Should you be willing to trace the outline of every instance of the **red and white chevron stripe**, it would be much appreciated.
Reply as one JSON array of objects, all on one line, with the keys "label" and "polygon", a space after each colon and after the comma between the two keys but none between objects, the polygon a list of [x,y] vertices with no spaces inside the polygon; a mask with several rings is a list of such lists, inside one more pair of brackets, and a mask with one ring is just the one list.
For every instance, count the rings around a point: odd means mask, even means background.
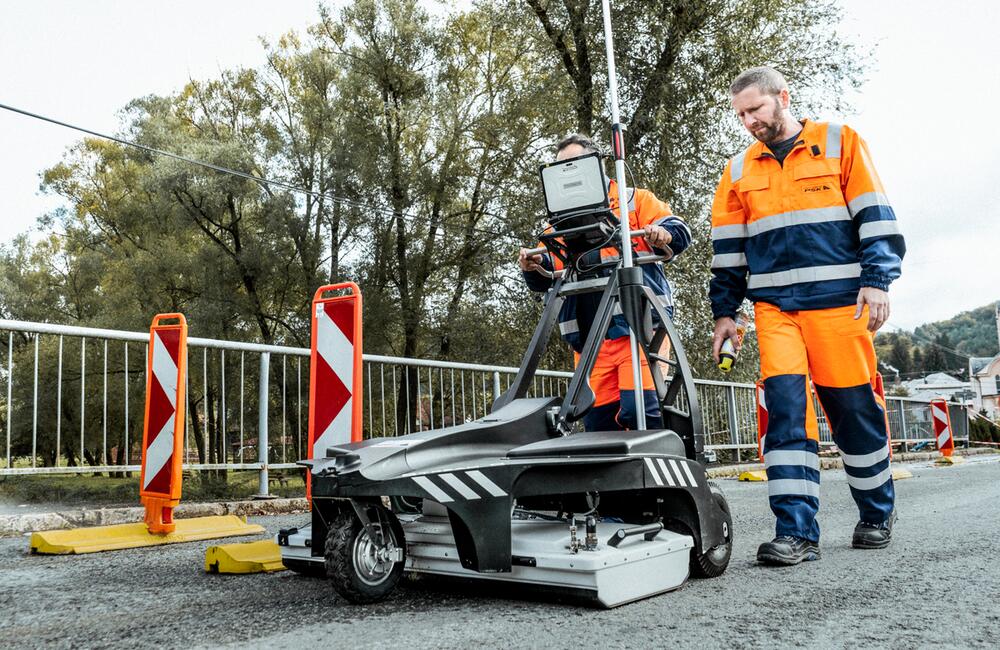
[{"label": "red and white chevron stripe", "polygon": [[930,401],[930,408],[934,429],[937,447],[943,456],[950,456],[954,449],[954,443],[947,401],[940,399]]},{"label": "red and white chevron stripe", "polygon": [[145,439],[142,460],[142,479],[141,488],[144,493],[153,493],[161,495],[169,495],[171,491],[173,467],[173,457],[176,445],[176,437],[182,428],[177,427],[177,410],[178,388],[180,380],[181,330],[172,328],[154,329],[151,334],[150,385],[148,391],[148,403]]}]

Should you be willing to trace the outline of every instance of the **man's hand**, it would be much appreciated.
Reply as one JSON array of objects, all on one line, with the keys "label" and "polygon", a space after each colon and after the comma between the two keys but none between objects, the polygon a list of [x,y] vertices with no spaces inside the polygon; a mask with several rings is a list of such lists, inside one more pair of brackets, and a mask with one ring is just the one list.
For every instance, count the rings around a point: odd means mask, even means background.
[{"label": "man's hand", "polygon": [[542,268],[541,264],[543,259],[541,255],[537,254],[533,255],[529,255],[529,249],[521,248],[519,252],[518,263],[522,271],[528,272],[537,271]]},{"label": "man's hand", "polygon": [[741,346],[737,332],[736,324],[734,319],[729,317],[723,317],[716,320],[713,338],[713,346],[712,350],[714,362],[718,363],[720,358],[720,353],[722,345],[727,338],[731,340],[734,346],[734,350],[738,352]]},{"label": "man's hand", "polygon": [[672,242],[672,236],[666,229],[661,226],[651,224],[644,227],[644,232],[643,239],[652,247],[664,249]]},{"label": "man's hand", "polygon": [[890,313],[890,307],[888,293],[879,289],[872,287],[862,287],[859,292],[857,300],[857,307],[854,316],[855,320],[859,319],[862,315],[865,304],[869,309],[869,317],[867,327],[870,332],[875,332],[888,320]]}]

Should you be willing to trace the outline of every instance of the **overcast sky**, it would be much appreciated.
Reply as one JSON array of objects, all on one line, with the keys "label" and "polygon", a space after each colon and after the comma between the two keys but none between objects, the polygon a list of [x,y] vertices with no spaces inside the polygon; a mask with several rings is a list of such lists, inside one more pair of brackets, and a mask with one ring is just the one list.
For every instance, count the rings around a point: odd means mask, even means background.
[{"label": "overcast sky", "polygon": [[[876,45],[876,56],[861,93],[853,99],[856,115],[823,117],[851,123],[866,139],[906,237],[908,248],[902,278],[892,285],[892,325],[907,329],[1000,299],[1000,210],[994,191],[1000,181],[1000,130],[997,126],[1000,51],[996,29],[1000,22],[999,6],[994,0],[912,1],[842,0],[847,13],[840,33],[863,45]],[[150,93],[165,94],[178,90],[189,78],[206,79],[229,67],[259,65],[263,58],[258,36],[273,38],[291,28],[302,29],[317,18],[315,1],[275,0],[136,2],[132,1],[4,0],[0,6],[0,102],[106,133],[118,130],[118,111],[131,99]],[[59,161],[65,149],[80,138],[79,133],[0,110],[0,242],[33,227],[36,217],[59,203],[38,193],[39,172]]]}]

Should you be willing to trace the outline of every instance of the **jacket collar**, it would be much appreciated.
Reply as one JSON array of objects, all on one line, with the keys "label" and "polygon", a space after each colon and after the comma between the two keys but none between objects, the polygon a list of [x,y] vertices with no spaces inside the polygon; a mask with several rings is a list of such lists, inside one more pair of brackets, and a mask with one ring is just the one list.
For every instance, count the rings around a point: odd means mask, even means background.
[{"label": "jacket collar", "polygon": [[[796,148],[799,144],[805,144],[806,148],[812,153],[812,145],[817,145],[820,151],[825,148],[825,142],[820,140],[822,135],[821,130],[822,124],[808,119],[800,120],[803,127],[795,144]],[[755,141],[750,148],[750,158],[755,159],[773,156],[767,146],[763,142]]]}]

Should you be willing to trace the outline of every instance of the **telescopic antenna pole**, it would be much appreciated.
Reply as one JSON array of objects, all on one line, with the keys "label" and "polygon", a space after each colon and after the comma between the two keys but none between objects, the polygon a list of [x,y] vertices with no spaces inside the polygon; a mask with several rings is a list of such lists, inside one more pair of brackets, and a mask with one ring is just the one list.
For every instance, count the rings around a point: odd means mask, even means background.
[{"label": "telescopic antenna pole", "polygon": [[[619,99],[614,53],[610,6],[610,0],[602,0],[604,34],[606,43],[610,98],[612,117],[612,146],[615,163],[615,173],[617,186],[620,222],[622,261],[622,268],[631,268],[633,264],[625,170],[624,127],[620,122]],[[630,350],[638,430],[646,430],[645,403],[643,393],[640,359],[636,333],[630,329]]]}]

